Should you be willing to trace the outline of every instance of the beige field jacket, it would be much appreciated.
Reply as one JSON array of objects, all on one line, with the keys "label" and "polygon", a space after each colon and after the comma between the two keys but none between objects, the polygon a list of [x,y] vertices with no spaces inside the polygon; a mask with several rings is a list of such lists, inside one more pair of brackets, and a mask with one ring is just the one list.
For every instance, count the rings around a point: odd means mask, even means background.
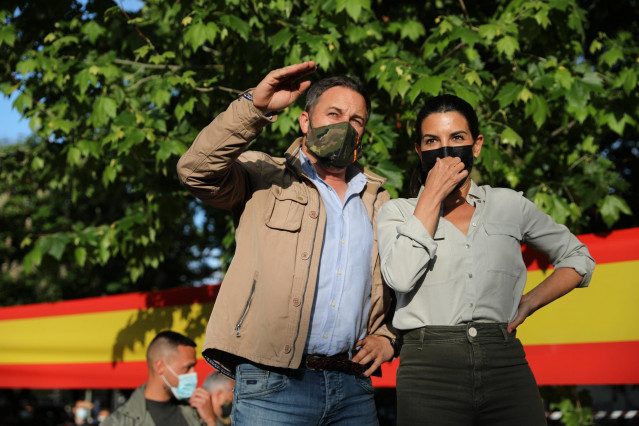
[{"label": "beige field jacket", "polygon": [[[235,101],[209,125],[201,131],[188,151],[183,155],[178,164],[178,173],[186,188],[204,202],[214,207],[232,211],[236,224],[236,251],[217,298],[207,328],[203,353],[209,363],[227,374],[234,374],[235,365],[243,358],[269,367],[299,368],[309,328],[326,218],[326,212],[319,193],[308,177],[303,174],[298,156],[301,138],[292,145],[283,158],[275,158],[261,152],[245,151],[247,146],[274,118],[267,118],[256,109],[251,101],[241,97]],[[393,337],[391,290],[382,283],[377,244],[376,215],[381,205],[391,197],[382,187],[384,179],[363,169],[368,182],[361,194],[375,232],[371,303],[368,333]]]}]

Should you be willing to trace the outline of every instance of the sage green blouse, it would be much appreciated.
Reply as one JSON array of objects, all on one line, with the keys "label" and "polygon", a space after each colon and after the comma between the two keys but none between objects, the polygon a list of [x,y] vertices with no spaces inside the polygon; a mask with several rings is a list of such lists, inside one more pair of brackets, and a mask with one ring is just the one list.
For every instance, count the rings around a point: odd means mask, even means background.
[{"label": "sage green blouse", "polygon": [[378,214],[378,233],[381,270],[386,282],[397,294],[397,304],[393,324],[398,330],[407,330],[429,325],[456,325],[472,321],[509,323],[516,317],[518,306],[526,284],[527,270],[522,257],[521,243],[547,254],[554,268],[572,268],[584,278],[578,287],[586,287],[590,280],[595,264],[586,247],[565,226],[558,224],[519,192],[503,188],[479,187],[472,181],[467,200],[475,209],[467,236],[440,214],[434,237],[430,235],[419,219],[413,215],[418,198],[392,200],[384,204]]}]

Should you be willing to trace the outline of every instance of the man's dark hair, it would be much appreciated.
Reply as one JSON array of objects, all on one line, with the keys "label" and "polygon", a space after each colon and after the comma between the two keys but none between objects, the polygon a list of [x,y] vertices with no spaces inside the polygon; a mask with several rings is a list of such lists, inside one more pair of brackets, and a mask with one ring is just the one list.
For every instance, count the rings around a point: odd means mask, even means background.
[{"label": "man's dark hair", "polygon": [[156,335],[148,346],[146,356],[150,367],[157,355],[156,354],[164,349],[176,350],[178,346],[185,346],[196,347],[196,343],[188,337],[173,331],[167,330],[161,332]]},{"label": "man's dark hair", "polygon": [[323,93],[327,90],[334,87],[345,87],[358,93],[365,99],[367,113],[366,120],[370,117],[371,109],[371,102],[368,93],[360,81],[354,78],[346,76],[334,76],[322,79],[317,82],[312,84],[308,90],[306,96],[305,111],[311,114],[314,107]]}]

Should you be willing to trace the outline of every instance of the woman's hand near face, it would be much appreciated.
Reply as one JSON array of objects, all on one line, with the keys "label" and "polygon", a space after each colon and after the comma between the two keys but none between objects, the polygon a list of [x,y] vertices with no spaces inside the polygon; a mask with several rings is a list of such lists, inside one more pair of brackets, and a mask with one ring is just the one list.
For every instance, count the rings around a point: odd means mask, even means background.
[{"label": "woman's hand near face", "polygon": [[447,157],[438,159],[435,165],[429,172],[424,185],[424,189],[418,201],[414,214],[424,225],[431,236],[434,235],[435,227],[438,219],[441,204],[444,200],[455,188],[458,183],[466,179],[468,172],[464,170],[465,166],[458,157]]}]

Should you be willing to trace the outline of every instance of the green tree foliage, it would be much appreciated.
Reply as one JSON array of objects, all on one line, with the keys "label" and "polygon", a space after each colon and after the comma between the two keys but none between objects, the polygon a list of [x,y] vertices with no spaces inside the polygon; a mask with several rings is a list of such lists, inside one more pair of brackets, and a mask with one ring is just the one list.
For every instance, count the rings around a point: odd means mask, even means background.
[{"label": "green tree foliage", "polygon": [[[615,226],[635,226],[636,197],[629,160],[636,164],[639,102],[636,88],[639,69],[637,2],[632,0],[616,4],[570,0],[424,1],[351,0],[305,1],[301,0],[149,1],[139,13],[127,13],[111,1],[95,0],[84,4],[70,0],[51,2],[3,2],[0,8],[0,88],[6,96],[18,91],[14,106],[30,123],[35,136],[31,142],[3,150],[1,177],[3,284],[17,286],[27,274],[39,289],[60,279],[64,266],[75,295],[173,286],[194,279],[188,272],[190,262],[201,260],[206,248],[222,248],[222,264],[232,255],[233,226],[226,213],[207,208],[203,230],[193,224],[193,214],[200,206],[180,187],[174,165],[196,135],[243,90],[255,85],[268,70],[304,60],[315,60],[319,68],[313,79],[342,72],[362,79],[372,94],[374,112],[368,126],[363,163],[389,179],[387,187],[393,195],[408,195],[408,177],[418,161],[413,149],[414,116],[425,96],[454,92],[476,107],[486,141],[473,177],[479,182],[521,190],[541,208],[576,232],[604,231]],[[277,122],[260,135],[258,149],[280,155],[298,133],[297,118],[302,108],[299,102],[281,113]],[[66,292],[37,290],[32,298],[72,297]]]}]

